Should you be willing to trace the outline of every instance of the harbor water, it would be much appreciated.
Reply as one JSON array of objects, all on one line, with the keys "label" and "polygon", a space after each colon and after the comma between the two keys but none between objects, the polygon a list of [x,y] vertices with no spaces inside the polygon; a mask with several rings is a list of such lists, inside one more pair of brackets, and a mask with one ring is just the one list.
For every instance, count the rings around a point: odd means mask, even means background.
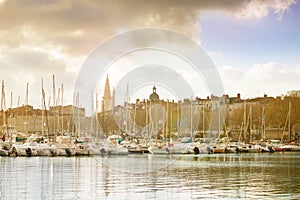
[{"label": "harbor water", "polygon": [[69,157],[0,157],[0,199],[10,200],[25,199],[173,199],[294,199],[300,199],[300,153],[287,153],[227,154],[171,155],[131,154],[127,156],[105,156]]}]

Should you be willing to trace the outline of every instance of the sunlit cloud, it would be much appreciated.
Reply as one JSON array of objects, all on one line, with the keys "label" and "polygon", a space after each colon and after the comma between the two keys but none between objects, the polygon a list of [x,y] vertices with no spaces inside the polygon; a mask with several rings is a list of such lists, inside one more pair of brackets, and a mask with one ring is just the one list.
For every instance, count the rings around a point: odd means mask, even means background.
[{"label": "sunlit cloud", "polygon": [[233,95],[238,92],[247,97],[254,97],[265,93],[272,96],[275,96],[283,94],[290,90],[295,90],[300,83],[299,74],[299,65],[293,68],[283,64],[272,62],[267,63],[256,64],[246,70],[242,70],[234,67],[225,66],[220,68],[219,72],[222,78],[225,90],[229,94]]},{"label": "sunlit cloud", "polygon": [[282,0],[268,1],[255,0],[251,1],[245,2],[244,1],[245,7],[243,7],[235,13],[239,18],[249,19],[253,18],[258,19],[260,19],[266,16],[271,12],[275,13],[278,17],[279,20],[282,19],[284,13],[289,11],[290,6],[296,4],[296,0]]}]

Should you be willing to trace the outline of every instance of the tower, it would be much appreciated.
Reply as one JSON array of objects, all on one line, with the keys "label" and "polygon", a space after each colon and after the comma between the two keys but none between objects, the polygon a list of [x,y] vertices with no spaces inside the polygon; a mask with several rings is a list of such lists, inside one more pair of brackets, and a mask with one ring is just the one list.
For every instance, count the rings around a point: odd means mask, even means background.
[{"label": "tower", "polygon": [[105,86],[104,89],[104,91],[102,99],[102,112],[109,111],[113,110],[114,94],[113,97],[111,96],[109,80],[108,76],[107,74]]},{"label": "tower", "polygon": [[156,88],[154,85],[153,89],[153,93],[149,96],[150,101],[158,101],[159,100],[159,96],[156,92]]}]

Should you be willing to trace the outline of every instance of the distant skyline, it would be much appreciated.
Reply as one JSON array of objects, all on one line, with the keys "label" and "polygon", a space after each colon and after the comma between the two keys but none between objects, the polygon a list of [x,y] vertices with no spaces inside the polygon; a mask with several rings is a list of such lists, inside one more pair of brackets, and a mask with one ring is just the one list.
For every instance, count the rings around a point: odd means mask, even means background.
[{"label": "distant skyline", "polygon": [[[41,107],[41,78],[44,82],[47,101],[52,94],[52,74],[56,76],[56,90],[64,83],[64,104],[73,104],[74,86],[79,70],[90,53],[100,44],[113,36],[123,32],[138,28],[149,27],[165,28],[180,32],[196,41],[204,48],[215,64],[223,83],[225,93],[235,97],[238,92],[242,98],[252,98],[266,94],[270,96],[285,95],[287,91],[300,89],[300,6],[298,1],[292,0],[261,1],[257,0],[243,1],[233,0],[224,2],[215,0],[209,1],[192,0],[188,1],[181,0],[163,1],[155,0],[150,2],[145,0],[80,1],[70,2],[66,0],[56,1],[42,1],[34,0],[24,1],[18,0],[14,1],[0,0],[0,79],[5,81],[6,91],[6,106],[10,107],[10,92],[13,91],[13,107],[17,106],[17,99],[20,95],[20,105],[25,104],[26,83],[29,82],[29,104],[37,107]],[[109,75],[111,85],[115,86],[122,75],[123,68],[116,66],[120,73],[112,72]],[[206,91],[201,91],[198,96],[204,99],[208,95]],[[146,96],[153,92],[148,84],[148,91],[144,91]],[[163,97],[168,97],[167,91],[162,95],[158,87],[158,92]],[[130,65],[130,56],[123,61]],[[134,97],[140,94],[143,99],[143,93],[135,93]],[[189,78],[189,72],[184,75]],[[100,80],[99,91],[102,86]]]}]

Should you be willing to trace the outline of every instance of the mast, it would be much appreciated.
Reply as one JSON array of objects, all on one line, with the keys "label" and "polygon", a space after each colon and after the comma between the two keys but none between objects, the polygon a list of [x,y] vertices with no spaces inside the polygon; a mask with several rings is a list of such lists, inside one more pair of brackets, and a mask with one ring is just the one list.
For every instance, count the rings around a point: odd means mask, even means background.
[{"label": "mast", "polygon": [[53,73],[52,83],[53,89],[52,93],[53,91],[53,106],[55,106],[56,95],[55,84],[55,76]]},{"label": "mast", "polygon": [[59,109],[57,109],[59,104],[60,98],[60,88],[58,88],[58,95],[56,100],[55,111],[55,112],[57,116],[57,131],[55,131],[54,135],[56,140],[57,134],[57,133],[60,129],[59,125],[60,121],[59,116],[60,116],[59,111]]},{"label": "mast", "polygon": [[93,131],[93,119],[92,115],[93,117],[94,107],[94,103],[93,92],[92,90],[90,94],[91,100],[91,111],[90,124],[90,128],[91,134]]},{"label": "mast", "polygon": [[166,114],[166,127],[165,134],[165,138],[167,138],[168,134],[168,129],[169,131],[168,124],[169,126],[168,121],[168,113],[169,109],[168,108],[168,104],[169,100],[167,98],[167,107],[166,111],[167,109]]},{"label": "mast", "polygon": [[203,125],[203,138],[205,135],[205,109],[204,100],[202,106],[203,110],[202,113],[203,111],[202,115],[204,116],[202,116],[203,120],[202,119]]},{"label": "mast", "polygon": [[[48,119],[48,115],[46,107],[45,90],[44,92],[43,78],[42,81],[42,120],[43,118],[43,111],[44,109],[46,121],[45,124],[43,120],[42,123],[42,134],[44,131],[43,127],[46,126],[47,126],[47,136],[48,140],[50,138],[49,135],[49,130]],[[49,96],[49,101],[48,103],[50,108],[50,102],[51,98]]]},{"label": "mast", "polygon": [[288,136],[290,141],[291,139],[291,115],[290,117],[291,113],[291,102],[289,102],[289,104],[288,113],[286,118],[285,123],[283,130],[282,136],[281,138],[281,142],[283,142],[283,139],[285,131],[286,126],[288,126]]},{"label": "mast", "polygon": [[133,123],[133,133],[135,136],[136,132],[136,110],[137,104],[134,105],[134,110]]},{"label": "mast", "polygon": [[125,102],[125,126],[126,124],[125,131],[127,135],[128,133],[128,124],[127,126],[128,122],[128,102]]},{"label": "mast", "polygon": [[265,140],[265,120],[264,111],[265,107],[263,105],[262,112],[262,128],[261,126],[262,132],[262,138],[260,139]]},{"label": "mast", "polygon": [[[4,111],[5,99],[5,95],[4,84],[4,80],[2,80],[2,88],[1,103],[1,111]],[[4,121],[4,118],[3,119]]]},{"label": "mast", "polygon": [[221,122],[220,117],[221,119],[220,115],[220,111],[221,103],[219,100],[218,113],[218,133],[219,133],[218,137],[220,140],[221,130],[221,125],[220,124]]},{"label": "mast", "polygon": [[173,113],[172,115],[173,111],[173,100],[171,104],[171,108],[170,111],[171,109],[170,116],[170,129],[169,130],[170,136],[169,140],[170,140],[172,132],[172,128],[173,118],[172,120],[173,116]]},{"label": "mast", "polygon": [[153,117],[154,117],[152,114],[152,104],[150,99],[149,102],[149,114],[150,112],[149,119],[149,132],[151,135],[152,138],[152,135],[154,127]]},{"label": "mast", "polygon": [[72,137],[75,137],[76,138],[75,128],[75,124],[76,108],[76,95],[74,91],[73,96],[73,103],[72,112],[72,116],[69,120],[69,129],[71,124],[70,139],[70,146],[72,142]]},{"label": "mast", "polygon": [[[12,107],[13,95],[13,94],[11,90],[10,97],[10,108],[12,111]],[[9,122],[11,128],[12,124],[12,114],[10,111],[10,124]]]},{"label": "mast", "polygon": [[146,115],[145,119],[146,121],[147,134],[147,138],[149,139],[149,126],[148,122],[149,124],[148,119],[148,100],[146,100],[146,109],[145,107]]},{"label": "mast", "polygon": [[44,136],[44,108],[45,110],[44,105],[44,100],[45,102],[44,96],[43,83],[43,79],[41,80],[42,88],[42,136]]},{"label": "mast", "polygon": [[26,112],[25,117],[25,124],[24,122],[25,126],[25,131],[27,136],[28,134],[28,128],[27,123],[28,109],[28,88],[29,84],[27,81],[26,88],[26,98],[25,107],[26,105],[25,110],[25,114]]},{"label": "mast", "polygon": [[98,99],[98,93],[96,93],[96,112],[95,113],[96,117],[95,115],[96,121],[96,139],[98,142],[98,122],[99,124],[98,119],[98,108],[99,110],[98,105],[99,105],[98,102],[99,104]]},{"label": "mast", "polygon": [[155,120],[156,124],[155,122],[155,129],[156,139],[156,143],[157,145],[158,135],[158,116],[157,111],[158,113],[157,108],[156,106],[155,108]]},{"label": "mast", "polygon": [[[54,134],[56,134],[56,121],[55,123],[56,119],[55,121],[56,113],[56,96],[55,81],[55,76],[53,73],[52,84],[53,100],[53,109],[54,113],[53,128]],[[49,108],[50,110],[50,106],[49,104]]]},{"label": "mast", "polygon": [[246,131],[247,133],[246,119],[247,121],[246,116],[246,100],[244,100],[244,119],[243,117],[244,122],[243,122],[244,124],[243,129],[244,127],[243,133],[244,131],[244,142],[247,142],[247,138]]},{"label": "mast", "polygon": [[[9,115],[10,117],[10,122],[9,125],[11,129],[12,126],[12,108],[13,94],[11,90],[10,99],[10,111]],[[12,135],[11,131],[9,131],[9,135],[8,135],[10,142],[12,137],[11,133]]]},{"label": "mast", "polygon": [[[17,107],[18,108],[17,111],[14,122],[14,127],[17,127],[17,124],[16,119],[18,116],[20,104],[20,96],[18,96]],[[18,119],[18,121],[19,121],[19,120]]]},{"label": "mast", "polygon": [[249,131],[250,133],[249,134],[250,138],[250,142],[252,142],[252,104],[250,104],[249,117],[249,122],[250,120],[249,124],[250,123],[249,127]]},{"label": "mast", "polygon": [[178,123],[177,128],[178,135],[181,139],[180,126],[180,119],[179,106],[179,100],[177,103],[177,121],[178,121],[177,125]]},{"label": "mast", "polygon": [[77,133],[77,137],[80,136],[80,119],[79,114],[80,110],[79,105],[79,93],[77,93],[76,101],[77,111],[77,122],[78,126]]},{"label": "mast", "polygon": [[193,108],[192,103],[192,96],[190,102],[191,102],[190,105],[190,109],[191,109],[190,113],[190,117],[191,121],[190,119],[190,124],[191,138],[193,142],[193,131],[192,127],[193,123],[192,124],[193,118],[193,111],[192,106]]},{"label": "mast", "polygon": [[[44,105],[45,109],[45,112],[46,122],[47,120],[46,124],[48,128],[48,130],[47,134],[48,138],[50,138],[49,123],[47,119],[51,118],[50,117],[50,110],[51,100],[51,96],[49,96],[48,102],[48,106],[49,112],[47,112],[46,103],[45,101],[45,107]],[[44,98],[46,102],[45,92],[44,93]],[[54,119],[53,126],[55,126],[55,121]],[[56,128],[53,128],[53,132],[54,130]]]},{"label": "mast", "polygon": [[63,108],[64,104],[63,106],[64,102],[64,88],[62,83],[61,88],[61,132],[63,135],[64,131],[64,122],[63,124],[64,120],[63,122],[64,115],[64,111],[63,113],[64,109]]},{"label": "mast", "polygon": [[129,100],[130,102],[129,97],[129,84],[127,84],[127,86],[125,96],[125,122],[126,126],[125,130],[127,134],[128,132],[128,110]]},{"label": "mast", "polygon": [[3,116],[2,115],[3,119],[3,127],[5,127],[7,132],[5,133],[8,134],[7,124],[6,119],[6,106],[5,93],[5,89],[4,80],[2,80],[2,90],[1,105],[1,109]]},{"label": "mast", "polygon": [[291,139],[291,102],[289,102],[289,106],[288,117],[289,124],[288,125],[288,129],[290,141]]}]

